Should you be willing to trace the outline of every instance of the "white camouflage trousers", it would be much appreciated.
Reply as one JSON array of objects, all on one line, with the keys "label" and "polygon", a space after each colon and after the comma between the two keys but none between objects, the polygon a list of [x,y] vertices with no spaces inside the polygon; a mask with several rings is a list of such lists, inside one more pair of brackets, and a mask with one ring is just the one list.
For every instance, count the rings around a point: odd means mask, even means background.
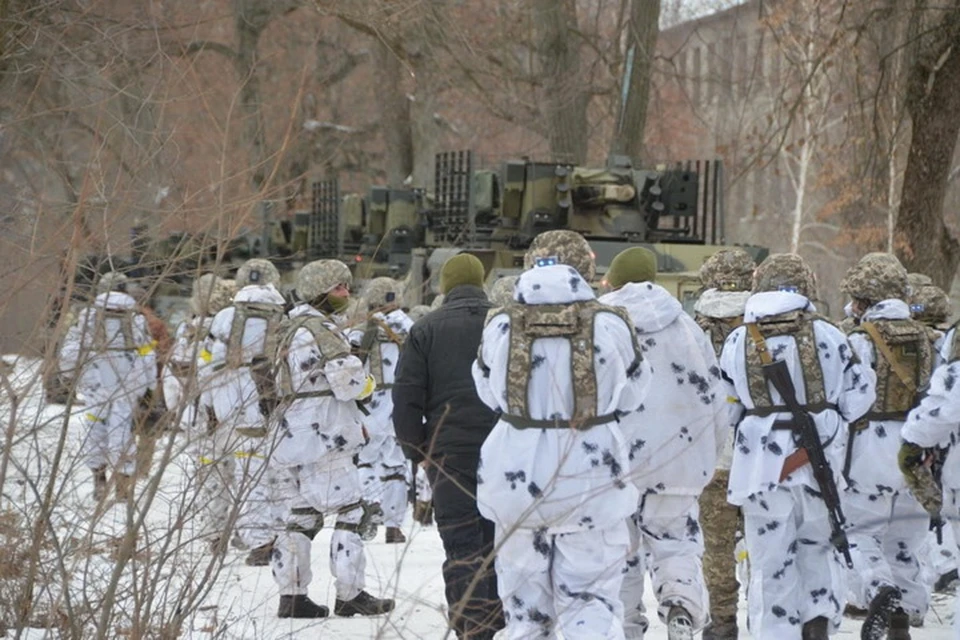
[{"label": "white camouflage trousers", "polygon": [[401,527],[406,513],[408,490],[406,466],[386,466],[379,460],[374,462],[358,465],[362,486],[363,497],[369,504],[379,504],[383,512],[383,524],[388,527]]},{"label": "white camouflage trousers", "polygon": [[80,417],[87,430],[81,446],[82,454],[89,468],[94,469],[105,467],[110,471],[131,476],[135,470],[135,442],[132,429],[134,405],[125,399],[87,406]]},{"label": "white camouflage trousers", "polygon": [[704,549],[703,536],[699,522],[699,504],[696,496],[647,494],[643,497],[640,509],[628,522],[631,546],[625,567],[621,596],[625,611],[624,632],[627,639],[642,639],[648,626],[643,604],[645,569],[649,568],[653,587],[658,603],[658,613],[660,620],[665,622],[670,609],[674,605],[682,606],[691,615],[695,631],[706,625],[709,608],[709,597],[703,576],[702,559]]},{"label": "white camouflage trousers", "polygon": [[277,536],[271,560],[272,573],[282,595],[305,595],[312,580],[311,561],[312,541],[323,525],[323,514],[337,515],[330,546],[330,569],[335,581],[337,599],[352,600],[364,589],[366,562],[363,543],[356,529],[363,516],[359,475],[351,457],[339,456],[333,460],[326,460],[308,465],[278,469],[276,473],[276,496],[284,507],[286,529]]},{"label": "white camouflage trousers", "polygon": [[496,561],[499,594],[503,604],[506,623],[505,637],[511,640],[534,638],[554,638],[559,630],[566,640],[603,638],[612,640],[623,639],[623,605],[620,599],[623,563],[629,548],[629,536],[625,522],[608,529],[553,535],[541,530],[516,529],[504,532],[499,526],[496,533],[497,554]]},{"label": "white camouflage trousers", "polygon": [[275,492],[276,479],[274,470],[268,463],[264,450],[267,444],[264,439],[245,438],[230,447],[234,460],[232,464],[233,477],[230,489],[231,495],[231,505],[236,505],[237,515],[234,527],[235,535],[242,545],[248,548],[255,548],[270,543],[275,537],[277,523],[282,511]]},{"label": "white camouflage trousers", "polygon": [[845,566],[830,542],[830,529],[827,510],[821,498],[806,486],[788,488],[778,487],[771,491],[754,494],[742,505],[746,543],[750,565],[748,608],[748,624],[752,637],[782,640],[801,640],[803,623],[820,616],[826,617],[836,631],[841,621],[845,584]]},{"label": "white camouflage trousers", "polygon": [[929,603],[928,589],[922,578],[919,554],[924,547],[929,528],[929,516],[908,491],[904,490],[894,494],[869,495],[848,491],[843,495],[843,507],[846,518],[855,576],[849,585],[852,602],[865,609],[882,586],[895,586],[901,590],[902,608],[911,616],[924,616]]}]

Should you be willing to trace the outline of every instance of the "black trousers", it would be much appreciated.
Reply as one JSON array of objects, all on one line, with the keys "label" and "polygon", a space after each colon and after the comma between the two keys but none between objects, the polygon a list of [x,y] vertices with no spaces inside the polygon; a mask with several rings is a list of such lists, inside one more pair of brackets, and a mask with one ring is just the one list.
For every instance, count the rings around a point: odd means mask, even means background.
[{"label": "black trousers", "polygon": [[492,554],[494,543],[494,524],[480,516],[476,500],[478,456],[446,456],[427,470],[433,489],[434,515],[447,557],[442,568],[451,625],[460,639],[489,640],[504,625],[502,609],[498,594],[495,570],[491,560],[483,570],[484,561]]}]

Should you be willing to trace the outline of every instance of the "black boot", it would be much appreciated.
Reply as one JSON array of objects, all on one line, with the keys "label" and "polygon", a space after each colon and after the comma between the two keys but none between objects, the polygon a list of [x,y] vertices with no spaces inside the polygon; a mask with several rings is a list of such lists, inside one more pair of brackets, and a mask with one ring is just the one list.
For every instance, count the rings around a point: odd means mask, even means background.
[{"label": "black boot", "polygon": [[305,595],[280,595],[280,602],[277,614],[279,618],[324,618],[329,615],[329,611],[328,607],[316,604]]},{"label": "black boot", "polygon": [[737,640],[738,636],[738,627],[737,620],[735,619],[714,620],[703,630],[702,640]]},{"label": "black boot", "polygon": [[246,566],[269,566],[271,556],[273,549],[274,541],[270,541],[269,543],[262,545],[251,550],[247,556],[245,562]]},{"label": "black boot", "polygon": [[432,501],[416,501],[414,509],[414,520],[423,526],[431,526],[433,523],[433,514]]},{"label": "black boot", "polygon": [[899,608],[891,614],[889,629],[887,635],[887,640],[911,640],[910,631],[910,618],[908,614]]},{"label": "black boot", "polygon": [[804,623],[802,629],[802,640],[828,640],[829,635],[828,628],[828,619],[822,615]]},{"label": "black boot", "polygon": [[901,598],[899,590],[892,586],[883,586],[870,603],[868,614],[861,628],[861,640],[883,640],[889,627],[891,614],[899,608]]},{"label": "black boot", "polygon": [[394,600],[390,599],[379,599],[374,597],[365,591],[361,591],[356,597],[348,601],[343,601],[338,598],[335,603],[334,611],[338,616],[351,617],[354,615],[371,616],[387,613],[393,610],[395,605]]},{"label": "black boot", "polygon": [[408,542],[402,531],[397,527],[386,527],[386,544],[402,544]]}]

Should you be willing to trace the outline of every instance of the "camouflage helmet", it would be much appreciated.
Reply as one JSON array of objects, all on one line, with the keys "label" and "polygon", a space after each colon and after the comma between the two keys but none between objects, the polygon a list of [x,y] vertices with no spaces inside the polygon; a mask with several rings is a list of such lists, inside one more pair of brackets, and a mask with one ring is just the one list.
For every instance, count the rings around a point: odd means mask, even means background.
[{"label": "camouflage helmet", "polygon": [[753,275],[756,265],[752,257],[744,250],[737,248],[735,249],[723,249],[709,257],[700,268],[699,277],[704,288],[726,291],[747,291],[751,289]]},{"label": "camouflage helmet", "polygon": [[916,292],[920,287],[933,284],[932,278],[931,278],[925,274],[915,272],[913,273],[908,273],[908,285],[911,292]]},{"label": "camouflage helmet", "polygon": [[429,313],[432,309],[427,305],[417,305],[412,307],[407,314],[414,323]]},{"label": "camouflage helmet", "polygon": [[940,288],[932,284],[918,286],[912,293],[910,298],[911,314],[916,320],[926,324],[941,324],[946,322],[950,312],[948,295]]},{"label": "camouflage helmet", "polygon": [[815,298],[817,291],[816,276],[802,257],[796,254],[771,254],[754,270],[752,292],[787,291],[792,290],[808,298]]},{"label": "camouflage helmet", "polygon": [[278,269],[269,261],[264,259],[249,259],[238,269],[235,280],[238,286],[242,288],[251,285],[275,285],[279,284],[280,276]]},{"label": "camouflage helmet", "polygon": [[875,252],[866,255],[854,266],[848,270],[846,275],[841,283],[841,290],[854,298],[874,302],[892,298],[907,299],[908,277],[906,270],[895,256],[889,253]]},{"label": "camouflage helmet", "polygon": [[524,257],[524,269],[534,268],[536,259],[556,257],[559,263],[575,268],[586,281],[591,282],[595,279],[596,269],[594,254],[587,240],[579,233],[568,230],[550,230],[537,235],[532,242]]},{"label": "camouflage helmet", "polygon": [[378,277],[368,282],[364,288],[363,293],[363,297],[369,309],[375,309],[387,307],[397,307],[401,304],[402,290],[402,284],[398,281],[389,277]]},{"label": "camouflage helmet", "polygon": [[352,276],[347,265],[338,260],[326,259],[311,262],[303,266],[297,275],[295,288],[302,301],[313,301],[328,293],[341,284],[352,284]]},{"label": "camouflage helmet", "polygon": [[230,305],[236,292],[234,281],[222,279],[211,273],[207,273],[196,279],[193,284],[190,305],[193,314],[211,316]]},{"label": "camouflage helmet", "polygon": [[125,292],[129,284],[129,280],[126,275],[115,271],[111,271],[102,275],[97,282],[97,293],[101,294],[115,291],[120,292]]},{"label": "camouflage helmet", "polygon": [[495,306],[499,307],[507,305],[513,302],[513,296],[518,276],[503,276],[496,280],[490,288],[489,297],[491,303]]}]

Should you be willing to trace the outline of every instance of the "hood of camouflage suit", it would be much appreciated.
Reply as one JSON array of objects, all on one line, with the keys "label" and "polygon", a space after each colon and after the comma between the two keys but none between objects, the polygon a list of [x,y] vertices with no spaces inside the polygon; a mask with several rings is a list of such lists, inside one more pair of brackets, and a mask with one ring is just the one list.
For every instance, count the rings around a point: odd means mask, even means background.
[{"label": "hood of camouflage suit", "polygon": [[881,301],[873,305],[866,310],[861,318],[861,322],[865,321],[886,320],[906,319],[911,317],[909,306],[904,300],[894,298]]},{"label": "hood of camouflage suit", "polygon": [[124,292],[113,291],[104,293],[97,295],[94,301],[94,305],[100,308],[120,310],[128,310],[137,308],[137,302],[133,297]]},{"label": "hood of camouflage suit", "polygon": [[805,310],[812,313],[816,312],[816,308],[810,300],[804,296],[796,293],[777,291],[755,293],[748,300],[744,312],[744,323],[753,323],[763,318],[799,310]]},{"label": "hood of camouflage suit", "polygon": [[267,285],[249,285],[240,289],[234,297],[233,302],[249,302],[270,303],[284,305],[285,299],[272,283]]},{"label": "hood of camouflage suit", "polygon": [[752,294],[748,291],[723,291],[712,288],[704,291],[698,299],[695,305],[695,312],[703,316],[711,318],[733,318],[743,315],[746,303]]},{"label": "hood of camouflage suit", "polygon": [[673,323],[683,311],[682,305],[661,286],[648,282],[628,283],[617,290],[599,297],[599,301],[604,304],[622,307],[628,311],[635,327],[644,333],[654,333],[662,330]]},{"label": "hood of camouflage suit", "polygon": [[578,301],[592,300],[596,297],[588,282],[583,278],[575,268],[565,265],[558,264],[544,267],[535,267],[523,273],[518,279],[514,294],[514,300],[523,304],[537,305],[542,304],[567,304]]}]

